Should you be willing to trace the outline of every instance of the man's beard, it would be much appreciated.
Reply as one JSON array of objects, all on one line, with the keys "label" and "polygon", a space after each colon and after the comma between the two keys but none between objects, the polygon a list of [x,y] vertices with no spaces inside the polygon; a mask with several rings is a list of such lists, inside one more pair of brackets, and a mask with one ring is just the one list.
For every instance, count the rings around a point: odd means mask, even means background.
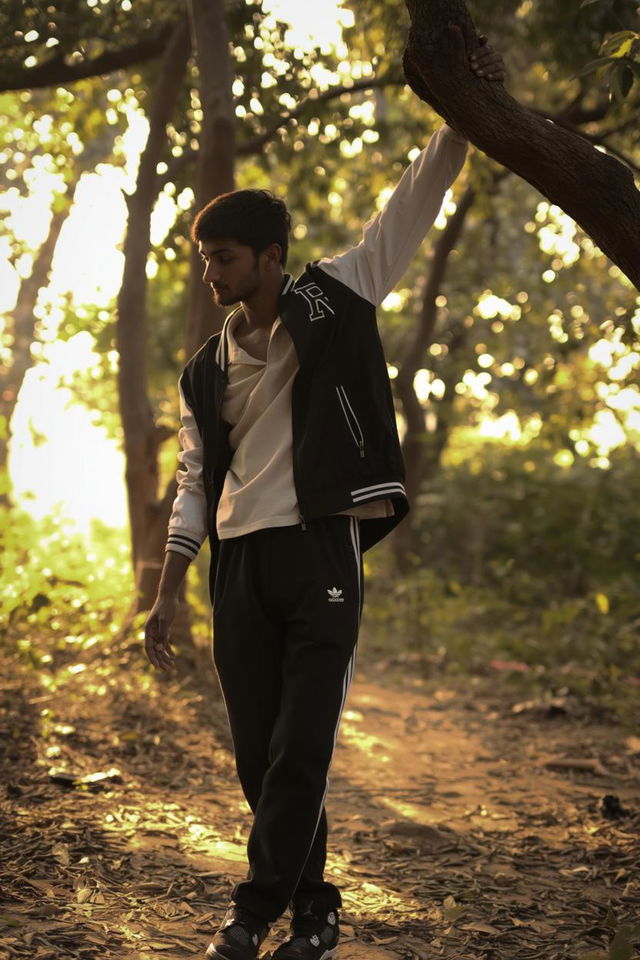
[{"label": "man's beard", "polygon": [[233,294],[229,291],[222,291],[219,293],[212,289],[212,296],[214,303],[218,306],[229,306],[240,302],[242,298],[242,295]]},{"label": "man's beard", "polygon": [[214,289],[212,290],[214,301],[218,306],[229,306],[252,299],[259,290],[261,277],[256,263],[252,276],[248,278],[241,288],[233,291],[226,287],[222,289],[219,293]]}]

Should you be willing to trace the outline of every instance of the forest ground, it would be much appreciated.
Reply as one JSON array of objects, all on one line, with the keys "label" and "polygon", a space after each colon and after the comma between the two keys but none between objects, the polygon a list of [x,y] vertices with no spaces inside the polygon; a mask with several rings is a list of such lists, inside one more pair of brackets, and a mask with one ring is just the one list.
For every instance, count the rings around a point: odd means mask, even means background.
[{"label": "forest ground", "polygon": [[[388,658],[369,664],[364,656],[349,696],[333,766],[328,807],[331,829],[328,875],[343,889],[341,960],[445,957],[449,960],[522,960],[590,957],[630,960],[640,931],[630,929],[640,921],[640,737],[607,710],[570,697],[529,699],[500,672],[493,678],[423,678],[417,661]],[[183,665],[173,678],[149,673],[137,642],[99,652],[95,647],[43,674],[0,646],[0,958],[140,960],[201,957],[225,908],[232,883],[244,875],[244,844],[250,820],[236,781],[224,711],[208,659]],[[92,784],[65,785],[55,779],[56,769],[70,775],[110,774]],[[281,921],[264,947],[271,950],[287,921]]]}]

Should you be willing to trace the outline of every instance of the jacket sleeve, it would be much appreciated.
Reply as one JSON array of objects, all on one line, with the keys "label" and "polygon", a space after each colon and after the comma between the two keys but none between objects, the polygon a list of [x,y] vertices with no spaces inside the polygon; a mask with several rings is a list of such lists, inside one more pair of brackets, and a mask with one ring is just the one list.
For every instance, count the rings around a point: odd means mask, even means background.
[{"label": "jacket sleeve", "polygon": [[181,467],[177,472],[178,489],[169,523],[166,551],[181,553],[191,559],[195,558],[207,535],[206,512],[206,502],[203,482],[202,459],[202,440],[192,411],[186,401],[182,390],[180,387],[180,408],[182,427],[178,434],[182,449],[178,457]]},{"label": "jacket sleeve", "polygon": [[381,211],[365,225],[361,243],[336,257],[320,260],[319,266],[372,304],[379,305],[394,288],[406,271],[430,228],[437,217],[448,189],[455,180],[465,160],[468,142],[445,124],[432,136],[427,146],[405,171],[393,193]]}]

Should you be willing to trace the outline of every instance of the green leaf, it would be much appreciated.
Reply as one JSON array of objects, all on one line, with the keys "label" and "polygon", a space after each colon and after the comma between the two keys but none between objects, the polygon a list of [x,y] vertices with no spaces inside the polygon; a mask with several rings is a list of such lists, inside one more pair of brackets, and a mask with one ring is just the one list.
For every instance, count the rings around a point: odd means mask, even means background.
[{"label": "green leaf", "polygon": [[606,39],[601,46],[602,52],[612,49],[617,50],[619,47],[628,42],[632,42],[640,36],[635,31],[627,30],[623,30],[613,34]]},{"label": "green leaf", "polygon": [[634,36],[623,41],[612,53],[612,55],[620,59],[620,58],[627,57],[631,52],[633,45],[636,40]]},{"label": "green leaf", "polygon": [[615,62],[617,58],[609,56],[607,57],[598,58],[590,62],[574,75],[573,79],[579,78],[600,69],[605,66]]},{"label": "green leaf", "polygon": [[599,0],[582,0],[582,2],[580,6],[580,9],[584,8],[597,2],[599,2]]},{"label": "green leaf", "polygon": [[0,914],[0,922],[9,927],[18,927],[22,926],[22,922],[11,916],[7,914]]},{"label": "green leaf", "polygon": [[640,34],[629,31],[621,31],[606,39],[601,45],[599,52],[600,57],[612,57],[618,61],[625,59],[633,59],[637,46],[640,41]]},{"label": "green leaf", "polygon": [[622,928],[615,936],[610,946],[609,953],[609,960],[632,960],[633,952],[633,948],[628,936],[628,929]]},{"label": "green leaf", "polygon": [[617,925],[618,925],[616,916],[611,907],[609,907],[604,921],[604,927],[613,933],[617,929]]}]

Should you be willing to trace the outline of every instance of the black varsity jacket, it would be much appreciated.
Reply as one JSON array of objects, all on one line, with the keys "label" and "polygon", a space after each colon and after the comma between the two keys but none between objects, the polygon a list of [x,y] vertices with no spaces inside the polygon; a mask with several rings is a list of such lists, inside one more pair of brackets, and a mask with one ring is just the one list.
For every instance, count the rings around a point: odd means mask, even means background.
[{"label": "black varsity jacket", "polygon": [[[299,366],[291,397],[293,476],[302,524],[377,500],[390,500],[395,513],[390,517],[361,520],[361,548],[367,549],[391,531],[408,511],[402,460],[387,369],[376,324],[375,308],[398,283],[439,212],[446,193],[465,160],[466,142],[446,126],[441,128],[405,171],[398,186],[377,215],[364,227],[362,243],[337,257],[309,265],[296,282],[286,276],[278,313],[294,344]],[[187,364],[180,381],[190,425],[183,446],[180,490],[169,526],[167,549],[195,557],[207,530],[212,546],[212,572],[215,576],[217,544],[216,511],[232,455],[228,440],[229,428],[221,418],[228,366],[226,334],[229,317],[221,334],[212,337]]]},{"label": "black varsity jacket", "polygon": [[[395,516],[361,521],[361,548],[368,549],[395,527],[408,511],[402,460],[388,373],[376,322],[375,307],[314,263],[310,265],[296,282],[286,276],[278,313],[294,344],[300,366],[292,391],[293,469],[301,524],[376,500],[391,500]],[[228,428],[221,416],[227,374],[226,323],[221,334],[213,336],[187,364],[179,384],[194,415],[203,443],[203,482],[206,499],[208,532],[214,553],[217,545],[216,522],[217,507],[232,454],[227,440]]]}]

